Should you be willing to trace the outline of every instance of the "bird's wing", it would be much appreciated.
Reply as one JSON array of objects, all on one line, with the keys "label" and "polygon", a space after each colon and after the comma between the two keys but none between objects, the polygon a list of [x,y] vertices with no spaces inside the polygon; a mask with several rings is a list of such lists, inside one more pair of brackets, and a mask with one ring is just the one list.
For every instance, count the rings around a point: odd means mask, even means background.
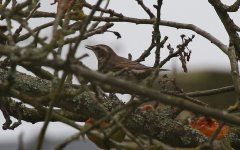
[{"label": "bird's wing", "polygon": [[121,61],[117,61],[120,63],[117,63],[115,67],[119,69],[120,68],[125,68],[139,70],[144,70],[153,69],[150,67],[148,67],[144,65],[134,61],[132,61],[122,57]]},{"label": "bird's wing", "polygon": [[148,67],[137,62],[131,61],[125,58],[121,57],[120,59],[117,58],[115,59],[119,59],[114,61],[119,63],[117,63],[111,64],[112,68],[111,66],[112,71],[125,71],[123,72],[127,71],[127,72],[129,71],[137,75],[149,74],[153,69],[151,68],[153,67]]}]

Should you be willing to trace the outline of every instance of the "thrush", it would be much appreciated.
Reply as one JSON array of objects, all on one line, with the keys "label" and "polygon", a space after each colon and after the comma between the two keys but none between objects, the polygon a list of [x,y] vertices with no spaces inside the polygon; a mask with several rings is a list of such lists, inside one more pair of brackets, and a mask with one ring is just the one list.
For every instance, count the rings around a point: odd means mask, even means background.
[{"label": "thrush", "polygon": [[133,61],[117,55],[112,48],[106,45],[102,44],[100,44],[91,46],[90,45],[86,45],[86,48],[92,50],[96,56],[98,61],[98,70],[104,73],[113,72],[118,72],[118,75],[122,78],[129,80],[138,79],[143,79],[150,75],[154,68],[150,67],[148,67],[135,61]]}]

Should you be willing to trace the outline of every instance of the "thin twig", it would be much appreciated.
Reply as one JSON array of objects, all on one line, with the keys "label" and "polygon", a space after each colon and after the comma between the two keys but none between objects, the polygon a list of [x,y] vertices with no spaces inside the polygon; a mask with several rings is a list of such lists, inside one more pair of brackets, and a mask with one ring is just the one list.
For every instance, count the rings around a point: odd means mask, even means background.
[{"label": "thin twig", "polygon": [[78,48],[78,47],[83,39],[84,39],[84,36],[87,31],[87,28],[90,22],[91,22],[94,15],[97,10],[101,4],[103,0],[98,0],[96,4],[92,9],[89,15],[90,16],[88,16],[83,20],[80,30],[80,37],[79,35],[75,42],[75,45],[74,45],[70,55],[69,57],[73,58]]},{"label": "thin twig", "polygon": [[210,145],[211,145],[216,138],[220,132],[221,130],[224,126],[225,125],[224,122],[220,122],[217,128],[214,132],[209,139],[209,141],[208,141]]},{"label": "thin twig", "polygon": [[[104,9],[100,7],[99,7],[95,9],[98,11],[99,11],[110,14],[110,16],[113,16],[120,17],[120,18],[124,16],[120,13],[116,13],[114,10],[108,9]],[[86,2],[85,1],[84,6],[90,9],[93,9],[95,7],[90,4]]]},{"label": "thin twig", "polygon": [[[39,7],[40,9],[40,3],[38,3],[35,7],[34,9],[33,7],[33,9],[30,13],[26,18],[25,21],[28,21],[31,17],[37,10]],[[18,29],[17,28],[14,34],[13,33],[14,40],[17,38],[22,30],[22,27],[24,26],[20,25]]]},{"label": "thin twig", "polygon": [[154,29],[152,37],[154,40],[156,44],[155,57],[154,67],[158,67],[159,66],[160,58],[160,54],[161,44],[160,39],[161,41],[161,35],[159,27],[160,23],[161,12],[162,2],[164,0],[157,0],[157,5],[154,5],[154,6],[157,10],[157,18],[155,20],[153,27]]},{"label": "thin twig", "polygon": [[55,150],[62,150],[64,148],[69,144],[74,141],[80,139],[78,138],[82,135],[81,132],[79,132],[71,136],[66,139],[61,143],[57,145],[54,149]]},{"label": "thin twig", "polygon": [[[49,27],[53,25],[54,22],[52,21],[51,22],[35,27],[37,28],[32,29],[33,32],[37,32],[41,31],[41,30]],[[22,41],[30,37],[32,34],[28,32],[28,33],[22,35],[18,37],[15,41],[17,42]]]},{"label": "thin twig", "polygon": [[240,6],[240,0],[236,0],[236,2],[235,3],[231,5],[226,7],[226,10],[229,12],[237,12]]},{"label": "thin twig", "polygon": [[135,60],[137,62],[145,61],[145,60],[151,53],[151,51],[155,46],[153,39],[150,45],[147,50],[146,50],[142,53],[140,57]]},{"label": "thin twig", "polygon": [[155,18],[155,16],[147,6],[146,7],[142,0],[136,0],[138,3],[148,15],[149,15],[150,19]]},{"label": "thin twig", "polygon": [[185,40],[183,42],[181,45],[178,45],[178,50],[172,53],[172,52],[162,61],[160,62],[159,66],[160,68],[170,60],[171,58],[176,57],[180,55],[180,53],[183,53],[185,49],[192,40],[194,37],[193,35],[192,37]]},{"label": "thin twig", "polygon": [[50,120],[52,116],[53,111],[53,107],[54,107],[56,101],[60,98],[60,94],[63,88],[64,82],[66,78],[66,73],[64,73],[61,80],[60,81],[58,86],[56,90],[57,91],[53,90],[53,92],[51,94],[51,98],[52,98],[49,105],[49,108],[46,114],[44,124],[40,132],[37,145],[36,150],[40,150],[42,149],[42,145],[44,141],[44,137]]},{"label": "thin twig", "polygon": [[[92,24],[90,28],[88,30],[90,31],[94,29],[99,25],[100,21],[97,22]],[[106,10],[109,5],[110,1],[111,0],[107,0],[107,1],[103,9]],[[104,14],[104,12],[102,11],[99,16],[100,17],[102,17]]]},{"label": "thin twig", "polygon": [[228,56],[230,61],[231,69],[231,73],[234,87],[236,95],[236,102],[232,108],[233,109],[238,109],[238,108],[240,104],[240,84],[238,64],[237,58],[234,46],[230,46],[229,49]]},{"label": "thin twig", "polygon": [[187,93],[188,96],[195,97],[208,96],[218,94],[227,93],[225,92],[230,92],[234,91],[234,86],[227,86],[225,87],[224,87],[212,89],[200,91],[190,92]]},{"label": "thin twig", "polygon": [[[215,37],[211,34],[195,25],[191,24],[175,22],[176,21],[161,20],[160,23],[160,25],[180,29],[187,29],[197,33],[205,38],[215,45],[226,54],[227,54],[227,51],[228,47]],[[151,24],[151,26],[154,22],[154,20],[152,19],[143,19],[128,17],[123,16],[118,18],[116,17],[97,17],[93,16],[92,19],[92,21],[96,21],[111,22],[126,22],[138,24]],[[34,17],[55,17],[55,13],[51,13],[41,12],[40,11],[33,16]],[[24,13],[22,14],[26,15],[28,14]]]}]

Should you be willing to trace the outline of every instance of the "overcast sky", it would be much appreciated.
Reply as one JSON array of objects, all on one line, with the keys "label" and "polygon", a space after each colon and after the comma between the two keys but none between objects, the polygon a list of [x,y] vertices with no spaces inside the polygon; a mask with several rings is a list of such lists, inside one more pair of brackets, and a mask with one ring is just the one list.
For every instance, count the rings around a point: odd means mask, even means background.
[{"label": "overcast sky", "polygon": [[[228,44],[228,38],[224,28],[214,10],[207,0],[165,0],[163,4],[161,16],[163,20],[175,21],[177,22],[194,24],[199,27],[205,30],[217,38],[225,44]],[[125,23],[115,23],[114,27],[110,30],[118,31],[122,35],[122,39],[117,39],[113,34],[107,33],[95,36],[83,42],[79,49],[78,55],[82,55],[84,53],[89,53],[90,57],[84,59],[84,62],[92,68],[96,68],[97,64],[95,56],[89,51],[84,48],[84,44],[98,44],[102,43],[111,46],[120,56],[127,57],[128,53],[131,53],[134,59],[138,58],[142,52],[144,50],[148,47],[151,41],[152,25],[140,25]],[[190,72],[197,69],[206,70],[213,69],[230,71],[228,59],[223,52],[214,45],[199,35],[193,32],[185,30],[178,30],[174,28],[164,27],[160,26],[162,37],[167,35],[169,39],[167,43],[171,43],[173,47],[181,43],[180,35],[183,34],[190,36],[194,33],[196,35],[192,43],[190,43],[189,47],[192,51],[191,61],[187,65]],[[148,17],[135,0],[111,0],[109,8],[114,10],[127,16],[139,18],[148,18]],[[32,134],[37,135],[39,130],[42,126],[42,124],[38,123],[34,125],[25,122],[13,131],[1,131],[0,138],[0,142],[7,142],[11,137],[11,141],[16,141],[20,132],[25,132],[25,139],[30,139]],[[48,129],[47,135],[55,136],[64,135],[70,135],[77,131],[59,123],[51,123]],[[47,10],[56,11],[56,5],[52,6],[48,5],[53,1],[40,0],[42,1],[41,10],[49,11]],[[240,11],[237,13],[232,13],[231,16],[237,25],[240,25]],[[36,26],[40,23],[48,22],[49,19],[41,19],[41,22],[32,19],[31,21],[32,26]],[[156,0],[143,0],[146,5],[150,7],[153,12],[155,12],[152,6]],[[144,64],[151,66],[154,62],[154,55],[151,55]],[[162,59],[167,55],[168,51],[165,46],[163,49]],[[181,65],[176,58],[176,66],[181,72]],[[168,63],[164,68],[171,68],[172,63]],[[235,0],[223,0],[231,4]],[[42,33],[46,35],[51,31],[50,29]],[[0,124],[4,122],[1,115]],[[92,3],[97,0],[87,0]],[[89,10],[85,10],[86,13]]]}]

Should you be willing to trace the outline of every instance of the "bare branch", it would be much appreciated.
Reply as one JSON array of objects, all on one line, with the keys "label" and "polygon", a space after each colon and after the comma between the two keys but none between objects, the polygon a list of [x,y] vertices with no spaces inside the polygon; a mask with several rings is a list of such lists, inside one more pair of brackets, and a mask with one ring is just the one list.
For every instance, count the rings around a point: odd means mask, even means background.
[{"label": "bare branch", "polygon": [[[197,33],[205,38],[215,45],[226,54],[227,52],[228,47],[215,37],[206,31],[192,24],[188,24],[171,21],[163,20],[161,20],[159,25],[171,27],[179,29],[187,29]],[[126,22],[138,24],[153,24],[154,22],[154,20],[145,19],[141,19],[128,17],[123,16],[119,18],[115,17],[95,17],[95,15],[92,19],[92,21],[96,21],[113,22]],[[35,13],[34,17],[55,17],[55,15],[54,13],[38,12],[36,13]],[[26,14],[25,14],[22,12],[23,15],[28,15]]]},{"label": "bare branch", "polygon": [[217,89],[212,89],[201,91],[191,92],[187,93],[187,95],[193,97],[208,96],[217,94],[221,94],[222,93],[234,91],[234,86],[225,86],[227,87],[215,88]]},{"label": "bare branch", "polygon": [[150,19],[155,18],[155,16],[147,6],[146,7],[142,0],[136,0],[138,3],[148,15],[149,15]]},{"label": "bare branch", "polygon": [[71,66],[72,70],[76,75],[80,75],[91,80],[95,80],[104,83],[110,84],[119,88],[127,89],[142,96],[146,96],[153,99],[157,100],[166,104],[173,105],[173,106],[180,107],[193,112],[202,114],[208,116],[214,117],[214,118],[222,120],[226,122],[236,124],[240,124],[240,118],[235,116],[215,109],[203,107],[200,106],[184,100],[180,98],[176,97],[172,98],[157,91],[147,88],[131,83],[118,79],[113,78],[102,74],[85,69],[79,66]]}]

